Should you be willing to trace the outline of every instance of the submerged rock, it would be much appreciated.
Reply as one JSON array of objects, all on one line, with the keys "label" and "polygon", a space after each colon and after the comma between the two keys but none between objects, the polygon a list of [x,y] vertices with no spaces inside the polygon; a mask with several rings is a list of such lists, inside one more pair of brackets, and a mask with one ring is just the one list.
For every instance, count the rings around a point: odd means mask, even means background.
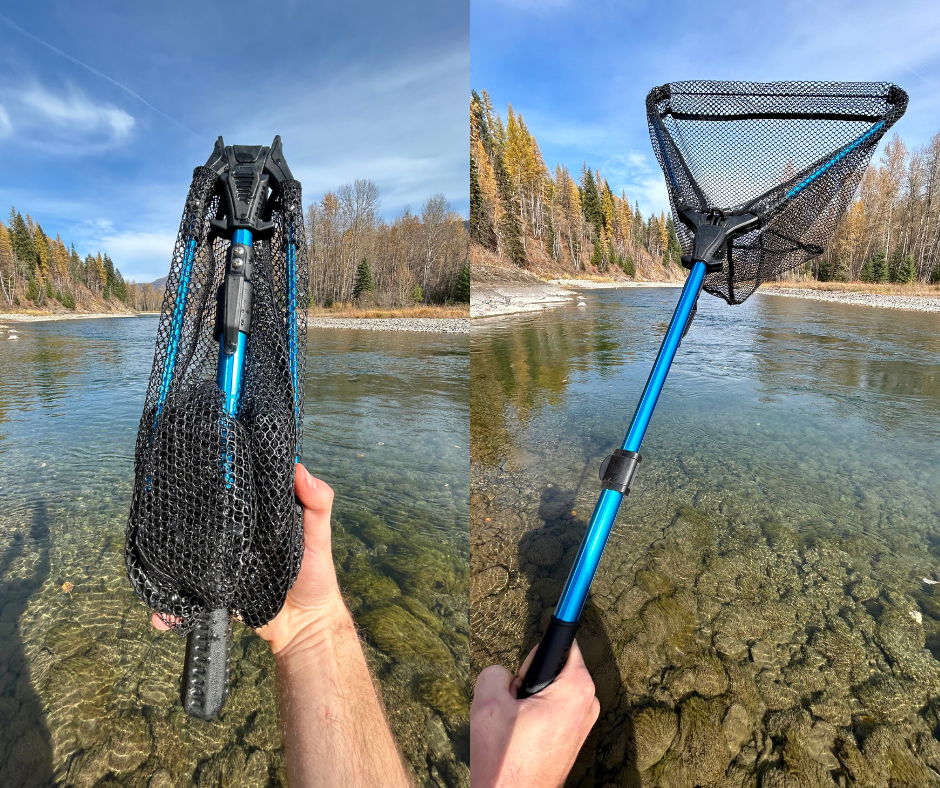
[{"label": "submerged rock", "polygon": [[443,642],[428,626],[402,607],[393,603],[370,611],[360,618],[360,622],[373,642],[382,650],[401,662],[426,662],[446,665],[453,664],[453,658],[450,651]]},{"label": "submerged rock", "polygon": [[669,709],[657,708],[647,708],[638,713],[633,719],[633,727],[636,750],[636,766],[639,771],[645,771],[660,761],[672,744],[678,729],[678,720],[676,714]]}]

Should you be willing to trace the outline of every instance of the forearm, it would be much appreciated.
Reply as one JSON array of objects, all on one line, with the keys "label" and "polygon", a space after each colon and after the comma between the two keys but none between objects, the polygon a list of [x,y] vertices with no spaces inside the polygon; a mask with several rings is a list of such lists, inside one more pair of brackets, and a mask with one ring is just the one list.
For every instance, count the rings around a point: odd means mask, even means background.
[{"label": "forearm", "polygon": [[353,621],[345,607],[338,606],[328,623],[300,634],[276,655],[281,696],[281,709],[285,751],[290,785],[294,788],[311,786],[367,788],[371,786],[407,787],[410,783],[375,691]]}]

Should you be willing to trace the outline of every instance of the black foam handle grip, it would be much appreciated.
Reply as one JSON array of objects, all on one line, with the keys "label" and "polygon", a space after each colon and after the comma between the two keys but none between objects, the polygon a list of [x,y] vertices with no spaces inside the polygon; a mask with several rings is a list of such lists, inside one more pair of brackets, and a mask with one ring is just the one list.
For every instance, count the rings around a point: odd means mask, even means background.
[{"label": "black foam handle grip", "polygon": [[200,615],[194,628],[187,637],[182,690],[184,710],[192,716],[207,720],[217,718],[225,703],[229,688],[232,630],[231,618],[228,609],[218,609]]},{"label": "black foam handle grip", "polygon": [[575,637],[580,622],[566,622],[552,616],[548,627],[541,640],[518,693],[518,698],[522,699],[538,693],[554,682],[566,663],[571,646]]}]

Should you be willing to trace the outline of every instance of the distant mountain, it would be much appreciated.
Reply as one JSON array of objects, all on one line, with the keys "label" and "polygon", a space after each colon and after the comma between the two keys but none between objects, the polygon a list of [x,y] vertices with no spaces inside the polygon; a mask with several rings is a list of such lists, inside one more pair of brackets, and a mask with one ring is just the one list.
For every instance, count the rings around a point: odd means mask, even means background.
[{"label": "distant mountain", "polygon": [[168,277],[164,276],[156,280],[154,280],[151,284],[154,289],[161,289],[165,287]]}]

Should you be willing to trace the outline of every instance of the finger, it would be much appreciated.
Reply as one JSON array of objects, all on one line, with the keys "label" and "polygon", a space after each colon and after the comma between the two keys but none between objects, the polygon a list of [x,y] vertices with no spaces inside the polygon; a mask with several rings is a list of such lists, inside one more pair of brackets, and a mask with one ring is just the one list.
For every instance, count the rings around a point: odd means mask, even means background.
[{"label": "finger", "polygon": [[151,620],[153,627],[159,631],[168,631],[170,627],[157,613],[153,613]]},{"label": "finger", "polygon": [[518,677],[520,681],[525,678],[525,676],[529,669],[536,653],[538,646],[534,646],[530,651],[519,670]]},{"label": "finger", "polygon": [[304,540],[306,548],[317,551],[330,548],[330,519],[334,494],[328,484],[312,476],[302,464],[298,463],[295,468],[295,494],[304,508]]},{"label": "finger", "polygon": [[557,679],[561,679],[567,677],[572,677],[582,672],[587,672],[587,668],[576,639],[574,639],[568,657],[564,666]]},{"label": "finger", "polygon": [[510,671],[499,665],[492,665],[481,671],[477,679],[474,690],[474,699],[508,694],[512,683],[515,677]]}]

